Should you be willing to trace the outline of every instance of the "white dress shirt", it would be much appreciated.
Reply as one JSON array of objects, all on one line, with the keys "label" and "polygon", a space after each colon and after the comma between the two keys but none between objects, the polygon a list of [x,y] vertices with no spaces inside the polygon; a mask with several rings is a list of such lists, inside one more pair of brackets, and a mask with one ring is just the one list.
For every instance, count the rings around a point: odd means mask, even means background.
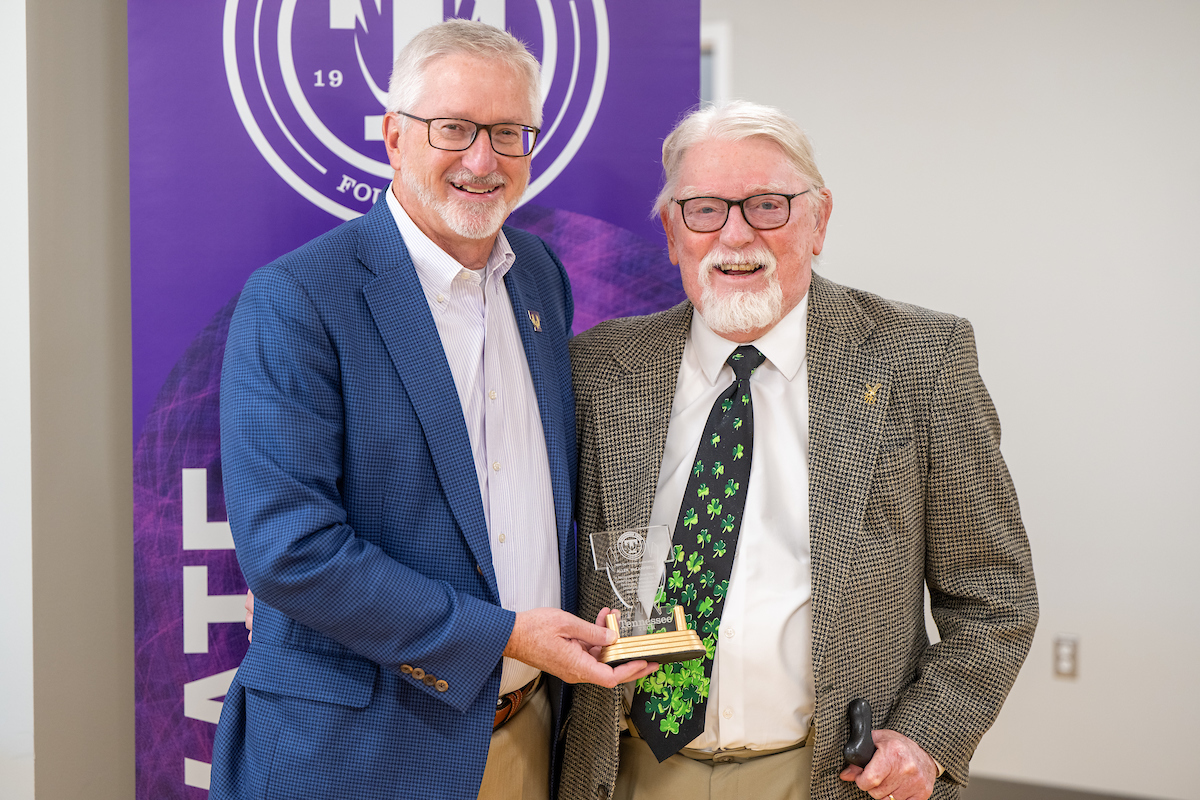
[{"label": "white dress shirt", "polygon": [[[388,188],[387,201],[409,252],[425,294],[454,379],[472,449],[502,607],[514,611],[562,605],[555,510],[544,433],[526,356],[504,279],[516,258],[502,230],[483,270],[467,270],[420,231]],[[514,659],[504,658],[500,694],[511,692],[535,678],[539,670]]]},{"label": "white dress shirt", "polygon": [[[811,662],[811,579],[808,522],[808,406],[805,346],[807,296],[763,337],[753,343],[767,358],[750,379],[754,416],[754,442],[748,490],[727,597],[723,609],[706,710],[705,731],[687,746],[707,751],[741,748],[764,750],[789,746],[805,737],[816,705]],[[733,381],[733,370],[724,363],[738,345],[717,335],[694,313],[681,364],[650,525],[675,526],[697,447],[713,402]]]}]

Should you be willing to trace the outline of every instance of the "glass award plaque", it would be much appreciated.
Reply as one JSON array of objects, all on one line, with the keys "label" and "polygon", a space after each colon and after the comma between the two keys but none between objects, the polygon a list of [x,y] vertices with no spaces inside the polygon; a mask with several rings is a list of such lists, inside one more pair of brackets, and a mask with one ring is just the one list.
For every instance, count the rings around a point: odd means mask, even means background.
[{"label": "glass award plaque", "polygon": [[705,655],[705,646],[695,631],[688,629],[683,607],[667,603],[664,588],[667,562],[673,560],[673,551],[669,529],[665,526],[648,527],[595,533],[589,536],[595,570],[605,573],[616,600],[606,622],[608,627],[618,633],[618,639],[600,652],[599,660],[613,666],[640,659],[662,663],[690,660]]}]

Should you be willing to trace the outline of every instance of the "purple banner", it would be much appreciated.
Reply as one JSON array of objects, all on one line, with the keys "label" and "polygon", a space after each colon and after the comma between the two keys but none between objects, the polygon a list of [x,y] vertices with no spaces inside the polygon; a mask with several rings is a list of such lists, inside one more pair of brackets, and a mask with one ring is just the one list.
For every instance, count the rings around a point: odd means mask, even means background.
[{"label": "purple banner", "polygon": [[528,194],[509,222],[544,237],[562,258],[574,284],[577,332],[612,316],[657,311],[683,299],[678,274],[666,258],[664,235],[649,209],[661,181],[660,142],[681,114],[699,100],[699,1],[607,4],[601,0],[230,0],[224,4],[129,1],[129,10],[136,635],[137,797],[142,798],[205,797],[212,741],[221,701],[246,647],[241,608],[245,587],[233,553],[222,493],[218,412],[220,367],[229,318],[242,285],[252,270],[369,208],[392,177],[378,132],[391,61],[415,31],[451,15],[479,19],[507,28],[524,41],[543,63],[544,119]]}]

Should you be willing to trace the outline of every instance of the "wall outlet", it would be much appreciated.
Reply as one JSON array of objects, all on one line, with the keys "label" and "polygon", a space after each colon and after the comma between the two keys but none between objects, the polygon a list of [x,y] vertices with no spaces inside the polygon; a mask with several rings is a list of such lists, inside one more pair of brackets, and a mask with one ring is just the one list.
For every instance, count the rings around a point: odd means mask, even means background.
[{"label": "wall outlet", "polygon": [[1054,639],[1053,656],[1054,676],[1073,679],[1078,676],[1078,656],[1079,636],[1072,634],[1057,634]]}]

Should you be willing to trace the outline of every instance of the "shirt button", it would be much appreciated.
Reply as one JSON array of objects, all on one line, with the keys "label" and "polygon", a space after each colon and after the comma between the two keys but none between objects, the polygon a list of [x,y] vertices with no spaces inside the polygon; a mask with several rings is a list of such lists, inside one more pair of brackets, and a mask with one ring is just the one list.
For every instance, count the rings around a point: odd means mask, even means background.
[{"label": "shirt button", "polygon": [[498,541],[501,543],[505,542],[506,538],[505,534],[501,533],[498,537]]},{"label": "shirt button", "polygon": [[493,400],[497,399],[498,395],[497,391],[493,389],[494,390],[490,390],[488,394],[489,398]]},{"label": "shirt button", "polygon": [[735,635],[735,630],[731,628],[722,628],[721,631],[727,638],[733,638]]},{"label": "shirt button", "polygon": [[440,294],[439,293],[436,297],[436,301],[439,303],[444,303],[445,301],[444,295]]},{"label": "shirt button", "polygon": [[495,461],[492,466],[494,471],[500,472],[499,471],[501,470],[501,465],[499,461]]},{"label": "shirt button", "polygon": [[730,708],[725,708],[722,713],[722,716],[727,720],[732,718],[734,711]]}]

